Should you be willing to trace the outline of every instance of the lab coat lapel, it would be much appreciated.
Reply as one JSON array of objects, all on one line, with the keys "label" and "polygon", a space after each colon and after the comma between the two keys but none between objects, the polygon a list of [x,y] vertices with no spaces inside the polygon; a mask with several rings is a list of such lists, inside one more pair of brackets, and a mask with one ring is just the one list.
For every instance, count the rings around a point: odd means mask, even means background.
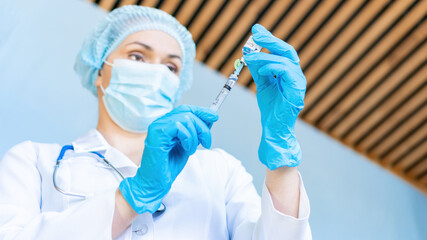
[{"label": "lab coat lapel", "polygon": [[132,176],[136,173],[137,167],[129,158],[118,150],[108,144],[107,142],[100,132],[95,129],[92,129],[86,134],[79,138],[73,142],[74,150],[76,153],[87,152],[95,151],[101,154],[115,167],[126,177]]}]

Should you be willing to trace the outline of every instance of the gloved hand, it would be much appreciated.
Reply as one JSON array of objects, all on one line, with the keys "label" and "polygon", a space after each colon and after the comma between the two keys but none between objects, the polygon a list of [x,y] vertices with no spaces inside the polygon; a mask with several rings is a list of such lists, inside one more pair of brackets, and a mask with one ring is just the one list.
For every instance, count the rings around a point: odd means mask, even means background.
[{"label": "gloved hand", "polygon": [[136,212],[140,214],[144,212],[154,213],[160,207],[162,199],[169,191],[178,174],[182,171],[190,155],[194,154],[200,142],[205,148],[210,148],[211,144],[211,138],[210,127],[218,118],[217,113],[207,108],[203,108],[195,106],[183,105],[178,107],[152,123],[148,128],[147,137],[145,141],[145,146],[140,167],[134,177],[124,179],[120,184],[119,188],[123,196]]},{"label": "gloved hand", "polygon": [[261,114],[262,136],[258,153],[260,161],[271,170],[284,166],[295,167],[300,163],[302,157],[300,147],[295,136],[294,129],[295,123],[298,115],[304,106],[304,99],[306,87],[306,80],[299,64],[299,58],[294,48],[285,42],[275,37],[261,25],[257,24],[252,27],[253,39],[258,45],[269,50],[271,54],[260,52],[247,54],[244,59],[257,86],[257,99]]}]

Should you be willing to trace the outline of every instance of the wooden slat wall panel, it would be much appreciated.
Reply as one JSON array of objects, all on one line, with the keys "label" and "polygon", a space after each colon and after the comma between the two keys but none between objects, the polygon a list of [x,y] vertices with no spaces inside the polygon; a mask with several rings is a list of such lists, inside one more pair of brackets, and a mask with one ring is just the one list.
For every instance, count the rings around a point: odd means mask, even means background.
[{"label": "wooden slat wall panel", "polygon": [[[310,64],[309,68],[303,65],[308,84],[311,84],[314,80],[321,81],[318,77],[326,67],[336,62],[338,56],[345,48],[359,33],[375,16],[378,12],[387,5],[387,1],[370,1],[367,6],[363,8],[361,13],[359,13],[356,17],[343,31],[333,42],[329,44],[327,48],[322,50],[329,54],[323,54]],[[307,94],[306,101],[306,105],[305,110],[309,107],[309,104],[319,95]],[[320,86],[327,86],[326,84],[335,79],[330,77],[325,77],[323,82],[321,82]],[[314,88],[315,85],[309,85],[312,86],[307,89],[307,93],[309,93],[310,88]],[[328,71],[333,74],[334,71]],[[304,114],[305,109],[302,114]]]},{"label": "wooden slat wall panel", "polygon": [[[403,122],[393,126],[393,128],[390,135],[385,139],[375,148],[370,152],[371,155],[378,156],[382,158],[388,154],[388,152],[392,150],[399,145],[399,141],[409,132],[417,131],[420,127],[421,124],[425,123],[425,115],[427,108],[423,107],[418,111],[413,116],[408,119],[403,119]],[[426,106],[425,100],[419,104]],[[387,162],[387,158],[382,161]],[[391,161],[395,160],[393,157]]]},{"label": "wooden slat wall panel", "polygon": [[198,43],[197,48],[197,53],[196,58],[199,60],[204,60],[209,53],[209,52],[213,51],[213,47],[215,44],[217,42],[228,26],[234,26],[233,22],[236,17],[239,13],[241,9],[246,3],[246,1],[229,1],[226,7],[216,21],[212,26],[203,39]]},{"label": "wooden slat wall panel", "polygon": [[244,33],[245,34],[247,29],[251,27],[251,24],[256,17],[262,9],[268,2],[267,0],[258,0],[248,6],[242,14],[241,12],[241,17],[236,21],[231,24],[232,28],[229,30],[234,34],[228,34],[223,38],[221,40],[220,44],[216,47],[214,52],[207,58],[205,60],[208,65],[216,69],[220,65],[224,55],[225,55],[233,49],[231,49],[241,37]]},{"label": "wooden slat wall panel", "polygon": [[292,45],[295,49],[299,49],[304,42],[304,40],[308,38],[314,31],[325,19],[332,10],[337,7],[341,0],[329,0],[327,1],[321,1],[319,6],[316,8],[314,12],[310,14],[308,18],[302,24],[297,30],[293,36],[286,41]]},{"label": "wooden slat wall panel", "polygon": [[173,14],[175,10],[181,2],[181,0],[166,0],[163,5],[162,5],[160,9],[170,14]]},{"label": "wooden slat wall panel", "polygon": [[119,7],[127,5],[137,4],[135,3],[138,1],[134,0],[123,0],[119,3]]},{"label": "wooden slat wall panel", "polygon": [[[303,17],[310,9],[316,2],[315,0],[305,0],[303,1],[297,1],[295,5],[292,9],[293,9],[280,23],[272,32],[274,35],[282,39],[283,39],[289,34],[291,30],[295,28],[299,22],[303,19]],[[250,73],[246,68],[242,75],[241,79],[245,82],[247,82],[247,79],[251,79]]]},{"label": "wooden slat wall panel", "polygon": [[107,10],[108,10],[112,9],[116,2],[117,1],[111,0],[102,0],[104,1],[99,1],[98,5],[102,8],[103,8]]},{"label": "wooden slat wall panel", "polygon": [[426,136],[424,135],[425,131],[427,131],[427,125],[424,124],[423,126],[412,134],[405,140],[405,144],[399,145],[395,148],[394,148],[387,154],[382,158],[382,163],[385,165],[390,166],[400,160],[405,158],[405,154],[412,151],[412,149],[424,140]]},{"label": "wooden slat wall panel", "polygon": [[344,25],[359,8],[367,3],[362,0],[356,0],[352,1],[346,1],[344,5],[332,17],[322,28],[312,39],[306,47],[299,52],[299,54],[301,61],[301,65],[304,69],[307,64],[315,57],[319,55],[317,54],[329,43],[331,39]]},{"label": "wooden slat wall panel", "polygon": [[[417,91],[422,88],[427,80],[425,73],[426,66],[426,62],[424,62],[423,66],[420,67],[410,79],[406,81],[393,93],[389,95],[387,100],[378,105],[371,114],[369,114],[359,126],[359,130],[364,134],[360,138],[355,144],[357,149],[360,151],[363,149],[367,149],[373,144],[368,141],[364,141],[373,131],[376,127],[374,126],[381,124],[382,119],[388,118],[387,116],[401,103],[405,101]],[[419,80],[424,78],[424,82]],[[424,133],[421,131],[422,135]]]},{"label": "wooden slat wall panel", "polygon": [[192,25],[189,29],[193,36],[193,39],[197,39],[199,38],[201,33],[203,32],[210,21],[214,16],[215,14],[224,3],[225,0],[218,0],[214,1],[208,1],[205,6],[200,13],[200,15],[195,19],[193,24]]},{"label": "wooden slat wall panel", "polygon": [[187,25],[193,14],[197,8],[202,2],[202,0],[192,0],[190,1],[185,1],[181,11],[176,16],[176,17],[180,23],[181,22],[183,25]]},{"label": "wooden slat wall panel", "polygon": [[[416,165],[413,166],[415,167],[411,168],[411,170],[406,172],[406,173],[408,176],[408,177],[416,179],[414,178],[416,178],[421,174],[426,171],[427,171],[427,161],[421,161]],[[424,150],[424,156],[423,156],[424,158],[427,153]],[[424,149],[427,149],[427,147],[424,143]]]},{"label": "wooden slat wall panel", "polygon": [[[425,175],[418,179],[417,179],[420,185],[420,188],[424,188],[427,187],[427,174],[425,174]],[[427,161],[422,161],[425,162]]]},{"label": "wooden slat wall panel", "polygon": [[[332,0],[323,1],[311,0],[283,0],[279,1],[265,0],[218,0],[214,1],[192,0],[89,0],[108,11],[124,5],[134,4],[159,8],[174,16],[190,30],[197,45],[197,59],[227,76],[234,70],[233,64],[236,59],[241,57],[241,48],[251,33],[251,26],[256,23],[260,23],[280,38],[290,43],[299,53],[302,68],[307,78],[306,106],[299,117],[311,124],[412,184],[423,192],[427,193],[427,39],[427,1],[404,0],[400,1],[378,0],[354,0],[350,1]],[[243,68],[238,82],[256,93],[256,87],[247,68]]]},{"label": "wooden slat wall panel", "polygon": [[[257,21],[260,24],[269,29],[271,29],[274,25],[282,16],[285,11],[290,5],[293,2],[289,0],[285,0],[281,1],[274,1],[272,5],[264,15],[269,17],[264,17]],[[249,28],[247,32],[248,33],[244,36],[243,40],[234,51],[231,56],[224,62],[224,66],[219,68],[222,74],[227,75],[234,70],[234,60],[240,58],[242,54],[241,50],[244,44],[247,39],[251,34],[251,30]],[[250,74],[248,70],[244,68],[239,77],[239,84],[245,85],[249,83],[252,79]]]},{"label": "wooden slat wall panel", "polygon": [[[422,51],[427,50],[427,45],[424,47],[419,50],[415,50],[415,54],[408,59],[409,60],[404,61],[402,65],[393,66],[397,69],[393,74],[387,78],[386,82],[378,87],[379,91],[377,94],[372,94],[364,99],[363,100],[367,102],[365,104],[357,105],[358,106],[357,110],[352,111],[347,118],[347,122],[351,124],[357,120],[361,120],[357,116],[363,116],[363,109],[366,109],[373,105],[380,98],[384,96],[390,92],[391,88],[398,85],[404,78],[418,67],[424,63],[425,59],[425,55]],[[344,140],[350,143],[354,143],[358,138],[360,138],[363,132],[359,129],[356,131],[352,131],[352,134],[347,134]],[[369,81],[369,78],[365,85],[352,92],[353,93],[361,95],[365,92],[369,91],[374,85],[375,81]],[[361,101],[355,101],[354,105],[355,104]]]},{"label": "wooden slat wall panel", "polygon": [[150,7],[154,7],[158,4],[159,0],[144,0],[141,5],[143,6]]},{"label": "wooden slat wall panel", "polygon": [[[421,62],[425,60],[425,56],[421,52],[417,50],[417,47],[426,39],[421,38],[417,39],[410,39],[405,43],[404,41],[405,47],[401,47],[395,50],[395,54],[387,58],[375,67],[375,71],[372,72],[369,76],[365,77],[364,85],[360,86],[363,87],[367,85],[371,88],[375,81],[379,81],[386,76],[387,83],[390,79],[387,73],[393,71],[393,76],[397,76],[395,74],[396,69],[399,70],[402,63],[400,61],[405,59],[406,57],[410,57],[412,53],[418,53],[416,58],[410,58],[411,61],[416,64]],[[344,116],[334,127],[329,129],[333,135],[338,136],[342,136],[346,137],[349,133],[346,133],[346,131],[350,131],[349,128],[358,120],[357,117],[353,118],[345,118],[348,116]],[[355,116],[354,114],[350,113],[350,115]],[[395,59],[399,61],[391,61]],[[409,64],[405,66],[411,67]],[[372,84],[370,87],[368,84]],[[391,59],[388,61],[386,60]]]},{"label": "wooden slat wall panel", "polygon": [[397,171],[403,171],[409,167],[423,156],[425,156],[427,153],[427,141],[424,141],[423,144],[420,145],[415,148],[402,160],[397,163],[394,167]]},{"label": "wooden slat wall panel", "polygon": [[373,156],[378,156],[382,150],[376,150],[381,143],[384,147],[388,140],[388,136],[394,131],[401,125],[405,123],[406,127],[409,123],[408,118],[412,113],[416,112],[420,112],[421,116],[424,114],[418,110],[421,106],[425,104],[425,91],[427,91],[424,83],[424,87],[421,90],[414,93],[414,96],[410,98],[401,105],[396,108],[390,116],[387,116],[387,121],[385,121],[372,131],[369,136],[365,138],[364,143],[365,141],[367,146],[366,148],[368,154],[373,154]]},{"label": "wooden slat wall panel", "polygon": [[[366,12],[362,12],[354,22],[355,24],[348,27],[346,32],[342,34],[342,38],[337,39],[335,44],[330,45],[331,47],[330,54],[324,54],[325,57],[316,62],[314,66],[307,71],[307,78],[317,78],[317,83],[315,86],[308,90],[306,101],[307,102],[305,110],[302,113],[307,121],[312,122],[319,117],[316,111],[311,111],[311,104],[318,103],[322,100],[321,98],[326,90],[334,81],[338,81],[340,76],[363,52],[389,25],[389,24],[403,12],[410,3],[410,1],[397,1],[381,15],[379,19],[364,33],[363,33],[359,40],[351,45],[349,50],[341,57],[339,61],[335,61],[337,50],[352,41],[358,31],[363,29],[375,16],[380,8],[385,7],[378,1],[371,1],[372,6],[367,6]],[[327,72],[320,77],[320,72],[327,66],[328,68]],[[328,65],[322,66],[323,62]],[[329,67],[331,63],[334,67]]]},{"label": "wooden slat wall panel", "polygon": [[[393,46],[401,40],[408,32],[420,19],[423,15],[423,11],[417,11],[422,13],[420,14],[407,15],[388,35],[367,54],[364,61],[352,69],[334,88],[334,94],[325,95],[323,99],[324,104],[320,104],[316,107],[316,111],[323,113],[327,112],[327,107],[331,106],[335,103],[337,103],[333,111],[328,113],[324,118],[318,117],[317,123],[321,128],[328,129],[338,121],[358,101],[360,101],[359,97],[364,95],[360,91],[366,91],[361,85],[357,88],[361,90],[354,91],[354,82],[362,80],[366,84],[370,82],[366,76],[367,73],[386,54],[393,49]],[[418,39],[422,39],[424,34],[426,34],[427,22],[425,22],[417,28],[416,32],[409,37],[411,42],[413,38]],[[366,103],[373,104],[376,102],[366,100]],[[420,10],[422,8],[415,8],[414,11]],[[345,102],[340,100],[345,98]],[[350,91],[352,96],[349,95]]]}]

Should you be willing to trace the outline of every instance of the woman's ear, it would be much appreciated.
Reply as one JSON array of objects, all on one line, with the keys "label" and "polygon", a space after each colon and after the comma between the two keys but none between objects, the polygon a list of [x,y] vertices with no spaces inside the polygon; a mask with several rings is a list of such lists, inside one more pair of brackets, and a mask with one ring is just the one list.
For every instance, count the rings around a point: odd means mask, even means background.
[{"label": "woman's ear", "polygon": [[104,68],[104,65],[106,64],[102,64],[100,69],[98,71],[98,77],[101,77],[102,76],[102,72]]},{"label": "woman's ear", "polygon": [[102,86],[105,90],[108,86],[110,81],[111,75],[111,70],[112,70],[111,66],[110,66],[106,64],[102,64],[101,68],[98,70],[98,74],[97,78],[94,83],[97,88],[99,88]]},{"label": "woman's ear", "polygon": [[104,69],[104,63],[98,71],[98,75],[97,79],[94,83],[96,87],[100,87],[102,82],[102,79],[101,78],[103,77],[102,72]]},{"label": "woman's ear", "polygon": [[96,87],[100,87],[102,82],[101,78],[102,78],[101,74],[101,70],[98,71],[98,76],[95,82],[94,83]]}]

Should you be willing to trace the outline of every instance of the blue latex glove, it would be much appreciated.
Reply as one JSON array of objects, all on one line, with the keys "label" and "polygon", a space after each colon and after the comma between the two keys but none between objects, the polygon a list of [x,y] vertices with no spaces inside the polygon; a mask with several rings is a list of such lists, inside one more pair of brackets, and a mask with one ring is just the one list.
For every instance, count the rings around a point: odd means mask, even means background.
[{"label": "blue latex glove", "polygon": [[244,57],[253,78],[257,86],[257,99],[261,114],[262,136],[258,153],[260,161],[271,170],[284,166],[294,167],[298,165],[302,158],[301,150],[296,138],[294,131],[295,122],[299,113],[304,107],[304,99],[306,87],[306,80],[299,64],[299,58],[294,48],[285,42],[275,37],[261,25],[257,24],[252,27],[253,39],[258,45],[269,50],[271,54],[261,52],[248,54]]},{"label": "blue latex glove", "polygon": [[134,177],[124,179],[120,184],[119,188],[123,196],[136,212],[140,214],[146,212],[154,213],[160,206],[163,198],[169,191],[178,174],[182,171],[190,155],[194,154],[200,142],[206,148],[210,148],[211,144],[211,138],[210,127],[218,118],[217,113],[207,108],[203,108],[195,106],[182,105],[152,123],[148,128],[147,137],[145,141],[145,146],[140,167]]}]

